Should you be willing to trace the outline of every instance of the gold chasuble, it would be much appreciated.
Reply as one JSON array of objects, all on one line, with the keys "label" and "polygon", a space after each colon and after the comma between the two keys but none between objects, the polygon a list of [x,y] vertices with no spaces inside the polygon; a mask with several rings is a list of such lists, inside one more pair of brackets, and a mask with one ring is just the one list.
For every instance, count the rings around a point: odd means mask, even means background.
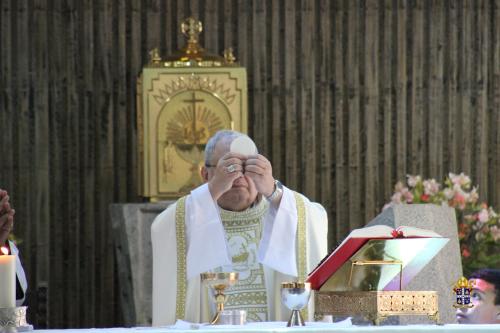
[{"label": "gold chasuble", "polygon": [[[229,253],[232,259],[232,267],[218,267],[214,272],[233,271],[240,273],[238,283],[224,293],[229,296],[224,308],[228,310],[247,310],[247,320],[252,322],[259,321],[268,321],[268,301],[263,265],[257,261],[257,253],[263,230],[263,218],[269,208],[269,201],[261,200],[258,204],[242,212],[234,212],[221,209],[219,211],[226,235]],[[186,290],[186,254],[185,231],[185,196],[178,201],[175,214],[176,224],[177,248],[177,281],[176,318],[185,318]],[[303,199],[299,194],[294,192],[298,219],[296,244],[297,248],[297,257],[298,279],[304,281],[306,276],[306,219],[305,208]],[[307,319],[307,311],[302,313]]]}]

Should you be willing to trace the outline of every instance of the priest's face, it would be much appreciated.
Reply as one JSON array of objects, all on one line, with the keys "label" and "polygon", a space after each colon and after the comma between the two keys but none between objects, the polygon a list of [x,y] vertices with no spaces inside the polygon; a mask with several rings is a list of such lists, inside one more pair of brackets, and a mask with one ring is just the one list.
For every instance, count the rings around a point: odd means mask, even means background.
[{"label": "priest's face", "polygon": [[[244,175],[243,175],[235,180],[234,181],[232,187],[219,198],[217,202],[221,208],[232,211],[242,211],[248,208],[257,200],[258,192],[252,179]],[[230,145],[233,140],[225,140],[223,139],[216,143],[212,158],[211,165],[217,165],[220,158],[221,158],[230,151]],[[206,180],[210,181],[214,175],[215,170],[212,166],[206,170]]]},{"label": "priest's face", "polygon": [[457,309],[456,315],[457,319],[460,324],[500,324],[500,304],[495,305],[496,294],[494,285],[482,279],[471,279],[475,283],[471,295],[471,302],[474,306],[471,308]]}]

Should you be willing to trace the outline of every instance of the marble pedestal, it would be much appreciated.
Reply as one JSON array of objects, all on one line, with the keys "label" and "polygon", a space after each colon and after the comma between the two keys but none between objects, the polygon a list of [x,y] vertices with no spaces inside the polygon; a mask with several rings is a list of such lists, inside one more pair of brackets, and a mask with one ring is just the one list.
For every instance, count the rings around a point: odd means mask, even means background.
[{"label": "marble pedestal", "polygon": [[[385,210],[370,222],[367,226],[383,224],[396,228],[400,226],[408,226],[431,230],[450,240],[447,244],[414,278],[407,286],[406,290],[438,291],[439,300],[439,314],[441,323],[456,323],[454,303],[455,299],[452,289],[455,283],[462,275],[462,268],[455,211],[447,206],[439,206],[431,204],[416,204],[412,205],[398,204]],[[390,323],[403,324],[433,323],[428,319],[423,317],[403,317],[389,319]]]},{"label": "marble pedestal", "polygon": [[175,201],[167,201],[155,203],[140,203],[110,204],[110,211],[117,263],[121,304],[125,326],[150,326],[152,322],[152,261],[151,228],[152,223],[156,216]]}]

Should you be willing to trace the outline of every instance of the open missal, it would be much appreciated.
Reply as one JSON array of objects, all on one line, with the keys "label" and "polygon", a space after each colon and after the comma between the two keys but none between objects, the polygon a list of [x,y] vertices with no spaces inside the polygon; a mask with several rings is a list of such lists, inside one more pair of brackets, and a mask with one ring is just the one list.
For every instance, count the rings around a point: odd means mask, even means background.
[{"label": "open missal", "polygon": [[385,225],[376,225],[374,226],[353,230],[343,242],[331,253],[325,257],[322,261],[309,275],[307,281],[311,283],[311,288],[318,291],[326,281],[349,260],[370,240],[380,240],[404,238],[441,238],[441,236],[433,231],[406,226],[401,226],[395,229]]}]

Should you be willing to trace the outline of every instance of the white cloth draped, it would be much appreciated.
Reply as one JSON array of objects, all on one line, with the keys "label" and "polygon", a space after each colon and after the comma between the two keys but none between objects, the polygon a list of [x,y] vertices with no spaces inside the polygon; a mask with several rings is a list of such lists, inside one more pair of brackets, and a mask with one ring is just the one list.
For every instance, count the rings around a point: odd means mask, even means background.
[{"label": "white cloth draped", "polygon": [[[27,285],[27,281],[24,270],[21,264],[21,262],[19,258],[19,251],[13,242],[9,241],[9,246],[12,254],[17,256],[16,257],[16,276],[19,283],[23,292],[22,298],[20,298],[16,299],[16,306],[21,306],[24,302],[26,295]],[[20,295],[15,295],[18,296]]]},{"label": "white cloth draped", "polygon": [[[185,214],[187,282],[185,318],[175,318],[177,277],[177,249],[175,223],[176,204],[171,205],[154,220],[151,231],[153,254],[153,326],[167,325],[175,323],[176,319],[183,319],[193,322],[209,321],[211,315],[208,294],[201,286],[199,274],[223,266],[231,266],[231,260],[224,230],[217,205],[212,198],[208,189],[208,185],[204,184],[192,191],[186,200]],[[279,207],[271,207],[265,215],[263,223],[263,235],[259,245],[258,258],[264,269],[268,301],[268,319],[273,320],[287,320],[290,312],[280,304],[280,283],[297,278],[297,264],[295,247],[297,227],[297,210],[293,192],[285,187]],[[307,255],[307,270],[311,271],[327,253],[327,216],[323,207],[303,197],[306,211]],[[309,315],[311,320],[313,315],[313,303],[311,300]]]}]

